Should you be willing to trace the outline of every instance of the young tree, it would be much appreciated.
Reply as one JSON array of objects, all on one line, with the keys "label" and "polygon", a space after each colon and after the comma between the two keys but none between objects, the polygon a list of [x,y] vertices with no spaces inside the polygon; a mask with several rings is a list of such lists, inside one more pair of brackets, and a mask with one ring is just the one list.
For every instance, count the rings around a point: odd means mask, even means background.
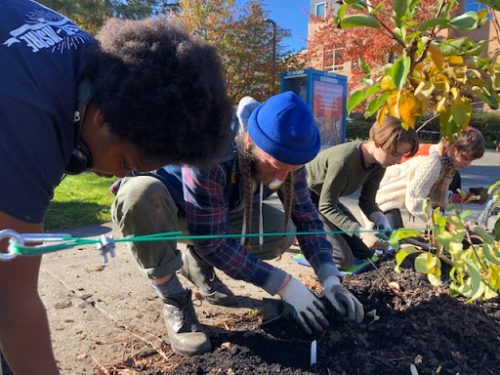
[{"label": "young tree", "polygon": [[[363,60],[359,61],[365,87],[354,92],[347,103],[349,112],[366,100],[365,116],[376,114],[380,124],[385,114],[401,119],[404,127],[413,127],[417,117],[425,113],[430,113],[439,118],[442,135],[451,139],[454,134],[468,125],[474,102],[483,102],[495,109],[499,107],[500,67],[497,54],[491,57],[481,56],[486,42],[474,42],[465,36],[454,38],[447,37],[449,30],[469,31],[481,26],[487,21],[488,11],[484,9],[476,13],[471,11],[456,16],[452,11],[458,4],[456,0],[436,0],[429,10],[427,0],[394,0],[389,9],[384,2],[373,3],[368,0],[343,0],[334,22],[344,29],[369,28],[370,33],[381,32],[390,38],[394,46],[395,60],[377,69],[373,69]],[[422,9],[427,9],[421,17]]]}]

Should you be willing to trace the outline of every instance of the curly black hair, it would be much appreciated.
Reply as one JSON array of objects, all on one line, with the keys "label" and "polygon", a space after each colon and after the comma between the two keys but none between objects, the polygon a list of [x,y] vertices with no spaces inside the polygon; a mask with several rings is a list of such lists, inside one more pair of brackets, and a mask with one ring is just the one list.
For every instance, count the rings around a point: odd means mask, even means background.
[{"label": "curly black hair", "polygon": [[138,21],[109,19],[97,35],[98,44],[88,50],[87,61],[83,75],[93,83],[95,93],[92,101],[102,112],[111,132],[120,139],[132,143],[147,159],[167,164],[184,163],[202,166],[221,155],[231,136],[232,105],[227,95],[219,58],[214,48],[188,35],[179,25],[164,17],[157,17]]}]

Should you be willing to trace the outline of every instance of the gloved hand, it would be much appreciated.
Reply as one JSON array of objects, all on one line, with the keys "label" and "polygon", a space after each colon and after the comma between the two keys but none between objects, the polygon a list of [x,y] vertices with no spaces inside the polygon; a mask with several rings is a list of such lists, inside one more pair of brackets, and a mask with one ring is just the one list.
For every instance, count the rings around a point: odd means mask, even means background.
[{"label": "gloved hand", "polygon": [[389,238],[391,234],[392,229],[393,229],[389,221],[385,215],[380,211],[376,211],[371,214],[368,217],[370,221],[374,223],[375,228],[379,230],[385,230],[379,234],[383,236],[383,239]]},{"label": "gloved hand", "polygon": [[373,232],[359,232],[359,237],[363,242],[369,249],[375,249],[386,250],[390,246],[389,245],[388,241],[381,238],[375,233]]},{"label": "gloved hand", "polygon": [[314,331],[321,332],[329,325],[329,323],[325,316],[326,312],[326,308],[320,300],[305,286],[295,278],[291,277],[287,284],[283,287],[279,293],[284,302],[285,302],[293,308],[295,317],[304,329],[304,330],[310,334]]},{"label": "gloved hand", "polygon": [[362,322],[364,315],[364,311],[363,306],[355,297],[340,281],[339,277],[331,275],[323,282],[324,291],[324,295],[327,299],[341,316],[345,316],[347,315],[350,320],[355,321],[359,323]]}]

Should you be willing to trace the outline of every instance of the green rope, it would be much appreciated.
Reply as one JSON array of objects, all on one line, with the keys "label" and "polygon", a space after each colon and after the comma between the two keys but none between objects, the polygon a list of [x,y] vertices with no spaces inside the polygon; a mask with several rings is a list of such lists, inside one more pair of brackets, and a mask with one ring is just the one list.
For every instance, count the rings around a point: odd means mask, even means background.
[{"label": "green rope", "polygon": [[[293,232],[260,233],[244,234],[225,234],[203,235],[185,235],[180,231],[164,232],[138,236],[132,236],[113,240],[114,243],[137,242],[179,241],[195,240],[232,239],[244,237],[246,238],[282,236],[300,236],[323,235],[328,235],[351,234],[365,232],[374,232],[378,233],[389,232],[394,232],[400,230],[408,230],[404,228],[395,230],[386,230],[366,229],[355,231],[351,230],[347,231],[340,230],[334,231]],[[63,242],[51,245],[26,246],[16,243],[11,244],[14,254],[27,256],[34,255],[41,255],[80,246],[97,244],[101,244],[101,239],[86,239],[70,236],[61,238]],[[416,231],[430,229],[428,228],[411,228]]]}]

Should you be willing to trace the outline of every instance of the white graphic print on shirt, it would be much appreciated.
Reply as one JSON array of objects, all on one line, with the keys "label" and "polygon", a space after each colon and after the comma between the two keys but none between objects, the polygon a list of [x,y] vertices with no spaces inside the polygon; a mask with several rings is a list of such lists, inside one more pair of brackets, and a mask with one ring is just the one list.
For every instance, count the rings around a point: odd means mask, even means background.
[{"label": "white graphic print on shirt", "polygon": [[34,10],[26,15],[26,23],[10,32],[11,37],[2,44],[9,47],[17,43],[22,43],[31,48],[34,53],[46,48],[52,48],[52,52],[58,51],[62,53],[65,49],[76,48],[82,43],[90,39],[90,36],[72,23],[69,19],[56,13],[46,10]]}]

